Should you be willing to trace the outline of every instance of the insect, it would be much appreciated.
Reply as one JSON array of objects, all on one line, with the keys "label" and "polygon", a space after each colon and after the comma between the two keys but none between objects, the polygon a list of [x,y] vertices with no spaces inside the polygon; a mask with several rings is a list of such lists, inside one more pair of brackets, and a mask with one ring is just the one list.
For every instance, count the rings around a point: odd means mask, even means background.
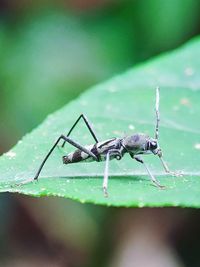
[{"label": "insect", "polygon": [[[67,134],[68,135],[61,135],[54,144],[42,162],[35,176],[32,180],[37,180],[44,165],[51,154],[61,140],[63,141],[62,146],[63,148],[67,142],[76,148],[75,151],[64,156],[63,157],[63,164],[70,164],[80,162],[88,162],[97,161],[95,162],[105,161],[105,167],[103,181],[103,188],[104,196],[108,198],[108,188],[109,166],[109,161],[114,159],[121,160],[124,155],[128,153],[132,159],[136,160],[144,166],[153,184],[159,188],[164,188],[155,177],[151,172],[141,156],[147,154],[153,154],[158,156],[166,173],[172,174],[172,175],[176,174],[170,171],[167,165],[163,159],[162,152],[158,142],[159,133],[159,129],[160,115],[159,113],[160,91],[158,86],[156,89],[156,98],[155,107],[156,117],[155,134],[154,139],[143,133],[136,133],[132,135],[121,138],[116,137],[103,141],[99,141],[95,133],[91,124],[85,115],[81,114],[75,122]],[[73,140],[69,137],[75,127],[82,118],[90,133],[94,139],[95,143],[91,145],[87,146],[83,146]]]}]

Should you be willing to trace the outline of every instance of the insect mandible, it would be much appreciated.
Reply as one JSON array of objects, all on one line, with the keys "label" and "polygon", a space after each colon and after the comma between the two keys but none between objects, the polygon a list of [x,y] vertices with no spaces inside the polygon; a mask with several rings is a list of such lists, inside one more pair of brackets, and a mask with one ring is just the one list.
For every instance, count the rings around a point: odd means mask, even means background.
[{"label": "insect mandible", "polygon": [[[160,90],[158,86],[156,89],[156,99],[155,108],[156,116],[155,135],[153,139],[146,134],[142,133],[136,133],[130,136],[119,138],[118,137],[105,140],[106,141],[99,141],[95,133],[91,124],[85,115],[81,114],[75,122],[67,134],[67,135],[62,134],[57,140],[52,147],[42,162],[34,178],[28,181],[28,182],[37,180],[44,165],[47,160],[60,141],[63,140],[62,147],[65,147],[66,142],[70,144],[76,148],[75,151],[64,156],[63,157],[63,163],[68,164],[80,162],[86,162],[97,161],[95,162],[105,161],[105,167],[103,181],[103,188],[104,196],[107,197],[108,195],[108,188],[109,166],[109,161],[113,159],[121,160],[124,155],[128,153],[132,159],[134,159],[142,164],[145,168],[153,184],[159,188],[164,188],[155,177],[151,172],[141,156],[145,154],[153,154],[158,156],[166,173],[176,175],[176,173],[170,171],[167,165],[163,159],[162,152],[158,142],[159,132],[159,127],[160,117],[159,110],[160,94]],[[82,118],[90,133],[94,139],[95,143],[87,146],[83,146],[78,143],[69,137],[73,130],[80,120]],[[20,183],[23,184],[27,182],[27,181]]]}]

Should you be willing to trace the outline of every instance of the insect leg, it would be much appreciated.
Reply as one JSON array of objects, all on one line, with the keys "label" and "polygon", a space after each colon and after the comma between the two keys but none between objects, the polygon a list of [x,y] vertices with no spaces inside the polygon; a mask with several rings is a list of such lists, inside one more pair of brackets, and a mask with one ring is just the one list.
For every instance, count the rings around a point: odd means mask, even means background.
[{"label": "insect leg", "polygon": [[44,159],[39,168],[34,178],[34,180],[37,180],[40,173],[45,163],[57,145],[61,139],[84,152],[90,156],[94,158],[94,160],[98,161],[97,157],[89,150],[79,144],[71,139],[72,138],[67,137],[63,135],[61,135],[57,140]]},{"label": "insect leg", "polygon": [[103,188],[104,196],[107,197],[108,197],[108,191],[107,193],[108,185],[108,180],[109,166],[110,156],[115,156],[116,159],[119,160],[123,157],[122,156],[120,150],[116,149],[111,149],[107,152],[106,156],[106,160],[104,174],[103,184]]},{"label": "insect leg", "polygon": [[[98,140],[95,133],[94,132],[94,131],[91,124],[88,120],[86,116],[83,114],[81,114],[75,122],[71,128],[66,136],[68,137],[71,133],[77,124],[80,120],[82,118],[84,121],[86,125],[94,139],[97,144]],[[66,142],[65,140],[62,145],[63,148]]]},{"label": "insect leg", "polygon": [[174,176],[182,176],[181,172],[179,173],[180,172],[176,172],[170,171],[170,170],[167,165],[162,156],[159,156],[160,160],[165,171],[165,172]]},{"label": "insect leg", "polygon": [[152,182],[158,187],[160,188],[164,188],[164,186],[160,185],[160,184],[159,182],[151,172],[148,167],[145,163],[141,157],[135,156],[133,157],[131,158],[133,158],[137,161],[143,164],[148,173],[150,177]]},{"label": "insect leg", "polygon": [[108,197],[108,191],[107,193],[108,183],[108,178],[109,164],[110,156],[110,152],[108,152],[106,156],[106,160],[104,174],[103,184],[103,188],[104,196],[107,197]]},{"label": "insect leg", "polygon": [[70,138],[63,135],[61,135],[54,144],[50,150],[45,157],[40,166],[34,178],[32,179],[28,179],[24,181],[17,185],[24,184],[25,184],[35,180],[38,180],[39,175],[45,163],[57,145],[61,139],[70,144],[78,149],[79,149],[84,152],[90,156],[94,158],[95,161],[99,161],[98,160],[94,153],[93,153],[89,150],[82,146],[78,143],[74,141]]}]

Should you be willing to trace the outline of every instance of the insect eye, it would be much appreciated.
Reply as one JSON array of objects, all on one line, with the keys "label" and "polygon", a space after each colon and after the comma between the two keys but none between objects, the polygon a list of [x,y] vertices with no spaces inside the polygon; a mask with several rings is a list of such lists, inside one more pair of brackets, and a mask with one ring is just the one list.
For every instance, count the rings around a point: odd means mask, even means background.
[{"label": "insect eye", "polygon": [[150,149],[153,150],[157,148],[157,142],[153,141],[151,142],[150,143]]}]

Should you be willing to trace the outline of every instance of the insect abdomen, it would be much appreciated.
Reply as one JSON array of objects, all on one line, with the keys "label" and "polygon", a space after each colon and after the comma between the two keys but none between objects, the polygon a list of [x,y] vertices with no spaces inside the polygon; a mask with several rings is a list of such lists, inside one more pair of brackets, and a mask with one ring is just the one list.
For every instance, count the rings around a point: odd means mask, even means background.
[{"label": "insect abdomen", "polygon": [[[63,156],[63,163],[66,164],[74,163],[84,161],[92,161],[94,160],[91,156],[84,152],[78,149],[65,156]],[[93,145],[88,145],[90,146],[86,146],[87,149],[91,151],[93,147]]]},{"label": "insect abdomen", "polygon": [[65,164],[74,163],[86,160],[86,159],[91,158],[88,154],[85,153],[80,150],[77,149],[77,150],[65,156],[63,156],[63,163]]},{"label": "insect abdomen", "polygon": [[[103,161],[107,158],[106,157],[107,152],[111,149],[117,149],[119,145],[119,140],[116,138],[112,138],[114,139],[109,139],[105,141],[96,143],[97,144],[86,146],[85,148],[92,152],[98,159],[99,161]],[[84,152],[78,149],[73,152],[63,157],[63,163],[66,164],[74,163],[83,161],[84,162],[89,162],[94,161],[94,160],[91,156]],[[110,159],[114,158],[111,155]]]}]

